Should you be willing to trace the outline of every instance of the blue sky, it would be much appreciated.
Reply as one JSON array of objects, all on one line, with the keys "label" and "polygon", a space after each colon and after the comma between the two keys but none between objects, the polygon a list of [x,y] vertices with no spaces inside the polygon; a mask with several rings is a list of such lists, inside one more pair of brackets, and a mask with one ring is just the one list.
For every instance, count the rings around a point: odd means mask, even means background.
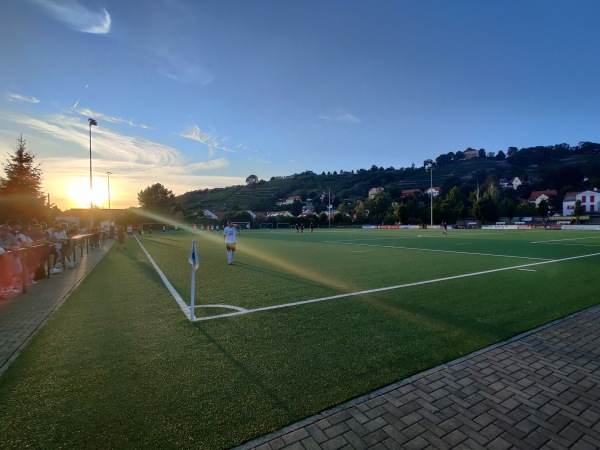
[{"label": "blue sky", "polygon": [[311,170],[317,173],[366,168],[421,166],[424,160],[471,147],[495,152],[509,148],[600,140],[600,34],[597,30],[600,2],[593,0],[422,0],[304,0],[300,1],[270,0],[3,0],[0,4],[0,153],[12,154],[21,133],[44,173],[43,189],[60,209],[89,205],[89,116],[99,123],[92,130],[93,199],[99,206],[107,208],[109,171],[111,208],[137,206],[137,193],[158,182],[178,195],[191,190],[242,184],[251,173],[263,179]]}]

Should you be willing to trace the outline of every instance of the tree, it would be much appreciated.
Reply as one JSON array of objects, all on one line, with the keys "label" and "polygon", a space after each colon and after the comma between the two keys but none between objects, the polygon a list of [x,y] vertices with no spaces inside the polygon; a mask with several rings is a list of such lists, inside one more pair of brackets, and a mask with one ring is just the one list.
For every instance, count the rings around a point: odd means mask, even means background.
[{"label": "tree", "polygon": [[298,216],[302,213],[302,202],[297,199],[295,200],[294,200],[291,206],[291,214],[297,217]]},{"label": "tree", "polygon": [[42,172],[39,164],[35,164],[35,156],[26,150],[26,142],[21,135],[17,140],[17,144],[14,155],[10,156],[3,165],[6,178],[0,178],[0,220],[14,219],[26,222],[33,218],[44,219],[40,214],[45,215],[44,203],[45,198],[41,188]]},{"label": "tree", "polygon": [[383,221],[385,215],[388,211],[392,204],[392,200],[390,194],[384,191],[380,191],[371,199],[367,201],[367,205],[370,211],[370,217],[379,222]]},{"label": "tree", "polygon": [[495,221],[498,216],[498,206],[495,200],[487,192],[476,201],[473,207],[473,213],[476,218],[482,221]]},{"label": "tree", "polygon": [[141,208],[154,213],[172,215],[177,205],[174,194],[160,183],[157,183],[138,193],[138,202]]},{"label": "tree", "polygon": [[259,181],[258,177],[255,175],[250,175],[245,180],[247,185],[253,185],[258,183]]},{"label": "tree", "polygon": [[547,201],[543,199],[544,200],[541,200],[537,207],[537,214],[543,217],[547,216],[549,211],[549,205]]},{"label": "tree", "polygon": [[580,219],[580,215],[581,216],[585,213],[585,209],[582,205],[582,204],[581,200],[576,200],[575,205],[573,212],[573,214],[576,218],[577,223],[579,223]]}]

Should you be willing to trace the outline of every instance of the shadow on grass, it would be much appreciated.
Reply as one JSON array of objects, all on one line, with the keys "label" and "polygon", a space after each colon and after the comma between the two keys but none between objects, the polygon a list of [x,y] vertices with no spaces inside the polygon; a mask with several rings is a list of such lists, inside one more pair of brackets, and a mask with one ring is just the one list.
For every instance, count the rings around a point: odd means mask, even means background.
[{"label": "shadow on grass", "polygon": [[197,331],[204,336],[208,342],[212,344],[231,364],[247,377],[262,392],[290,418],[294,418],[294,412],[287,403],[282,400],[262,381],[261,377],[252,372],[247,366],[243,364],[224,347],[218,340],[214,338],[198,324],[196,324]]}]

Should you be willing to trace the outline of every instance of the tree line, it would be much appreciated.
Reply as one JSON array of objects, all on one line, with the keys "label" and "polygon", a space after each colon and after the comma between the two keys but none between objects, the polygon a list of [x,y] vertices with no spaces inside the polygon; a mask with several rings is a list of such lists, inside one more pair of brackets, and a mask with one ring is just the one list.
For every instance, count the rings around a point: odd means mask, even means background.
[{"label": "tree line", "polygon": [[[276,200],[297,193],[301,199],[288,206],[288,210],[297,218],[302,212],[307,200],[311,202],[314,214],[296,221],[329,222],[329,205],[338,212],[331,220],[336,224],[390,223],[413,224],[429,223],[432,214],[434,223],[453,223],[462,218],[473,217],[488,223],[503,217],[545,216],[553,211],[562,211],[562,200],[566,192],[591,189],[600,185],[600,143],[580,142],[575,148],[565,144],[518,149],[510,146],[507,151],[489,152],[483,150],[466,149],[482,160],[492,160],[502,164],[492,174],[482,171],[459,177],[450,174],[435,180],[442,193],[437,197],[421,192],[406,195],[402,191],[408,181],[420,177],[422,185],[426,185],[432,170],[438,171],[461,164],[465,157],[464,151],[446,153],[424,161],[423,165],[397,169],[372,166],[369,170],[343,171],[318,175],[311,171],[275,179],[267,182],[251,174],[246,180],[251,190],[270,182],[279,186],[270,198],[255,198],[245,205],[224,201],[227,206],[224,219],[253,221],[247,209],[260,212],[277,210]],[[5,176],[0,177],[0,220],[16,219],[24,222],[34,217],[49,223],[61,212],[56,205],[51,205],[41,188],[42,176],[41,166],[35,162],[35,155],[28,151],[23,136],[19,136],[14,152],[3,164]],[[156,183],[137,193],[138,204],[143,213],[196,220],[198,211],[193,211],[182,204],[179,197],[161,183]],[[533,190],[555,189],[559,193],[549,202],[543,202],[536,206],[525,201]],[[500,179],[509,174],[519,175],[528,181],[515,190],[501,187]],[[593,157],[585,164],[556,164],[579,156]],[[225,188],[197,192],[198,197],[216,192],[231,193],[237,189]],[[137,211],[131,211],[124,220],[135,223],[140,221]],[[384,188],[370,199],[367,194],[372,187]]]}]

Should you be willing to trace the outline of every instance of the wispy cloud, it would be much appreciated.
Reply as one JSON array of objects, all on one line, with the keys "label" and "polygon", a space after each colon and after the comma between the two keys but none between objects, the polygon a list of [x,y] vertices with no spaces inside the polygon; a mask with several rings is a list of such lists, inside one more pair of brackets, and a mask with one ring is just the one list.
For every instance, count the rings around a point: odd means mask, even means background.
[{"label": "wispy cloud", "polygon": [[170,1],[152,1],[144,2],[143,9],[143,14],[138,14],[135,20],[135,28],[124,26],[119,28],[119,34],[118,39],[129,45],[148,53],[160,74],[172,80],[179,82],[192,82],[207,85],[211,83],[217,75],[219,70],[219,58],[211,42],[214,38],[210,30],[214,27],[210,15],[198,14],[192,2]]},{"label": "wispy cloud", "polygon": [[111,24],[111,17],[106,9],[96,12],[82,5],[76,0],[66,0],[62,1],[54,0],[30,0],[41,6],[54,18],[65,23],[71,28],[81,32],[96,34],[105,34],[110,32]]},{"label": "wispy cloud", "polygon": [[34,97],[27,97],[17,94],[9,94],[8,97],[9,101],[18,101],[36,104],[40,102],[41,101]]},{"label": "wispy cloud", "polygon": [[235,151],[229,148],[225,147],[219,139],[215,133],[207,132],[202,131],[199,127],[195,125],[190,125],[184,132],[175,134],[181,137],[198,142],[206,146],[211,150],[217,149],[229,152],[235,153]]},{"label": "wispy cloud", "polygon": [[344,123],[357,124],[361,123],[360,119],[353,115],[342,110],[338,110],[332,113],[324,115],[319,115],[318,118],[327,122],[340,122]]},{"label": "wispy cloud", "polygon": [[[76,110],[80,115],[93,118],[102,121],[110,123],[119,124],[124,124],[128,125],[132,127],[137,127],[133,120],[122,119],[122,118],[111,116],[85,108],[81,109]],[[78,102],[73,106],[75,107]]]},{"label": "wispy cloud", "polygon": [[229,166],[229,160],[226,158],[217,158],[217,159],[189,164],[185,167],[190,171],[194,172],[198,171],[219,169],[224,168]]},{"label": "wispy cloud", "polygon": [[[205,161],[196,161],[183,154],[179,149],[136,136],[131,136],[114,131],[107,125],[93,128],[93,159],[94,187],[108,170],[116,175],[114,183],[118,183],[130,194],[122,196],[128,197],[154,183],[159,182],[165,185],[177,195],[193,190],[243,184],[243,179],[239,177],[206,174],[212,171],[216,172],[230,165],[228,158],[218,158]],[[88,124],[73,112],[37,118],[31,116],[10,114],[0,111],[0,123],[4,121],[18,123],[20,128],[25,128],[25,135],[40,146],[32,149],[43,166],[45,190],[56,193],[68,178],[87,177],[89,165],[89,142]]]}]

